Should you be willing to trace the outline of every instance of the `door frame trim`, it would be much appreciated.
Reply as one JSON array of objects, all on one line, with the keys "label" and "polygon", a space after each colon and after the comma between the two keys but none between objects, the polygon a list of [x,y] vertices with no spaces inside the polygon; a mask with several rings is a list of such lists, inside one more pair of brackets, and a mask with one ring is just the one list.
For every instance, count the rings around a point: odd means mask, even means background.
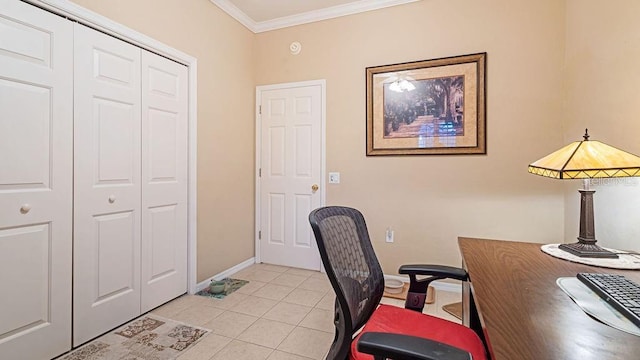
[{"label": "door frame trim", "polygon": [[309,81],[282,83],[257,86],[256,91],[255,116],[256,120],[255,143],[256,148],[255,171],[255,210],[254,214],[255,222],[255,263],[261,263],[261,248],[259,234],[261,227],[260,211],[261,207],[260,195],[261,193],[259,172],[261,167],[261,124],[260,107],[263,91],[284,89],[313,86],[320,86],[321,90],[321,139],[320,143],[321,149],[321,173],[320,186],[321,192],[320,205],[324,206],[326,202],[326,102],[326,79],[319,79]]},{"label": "door frame trim", "polygon": [[65,0],[22,0],[25,2],[80,23],[117,38],[187,66],[188,70],[188,175],[187,190],[188,194],[187,203],[187,235],[188,241],[187,288],[188,294],[195,294],[197,283],[197,187],[197,62],[196,58],[141,33],[135,31],[108,18],[78,5]]}]

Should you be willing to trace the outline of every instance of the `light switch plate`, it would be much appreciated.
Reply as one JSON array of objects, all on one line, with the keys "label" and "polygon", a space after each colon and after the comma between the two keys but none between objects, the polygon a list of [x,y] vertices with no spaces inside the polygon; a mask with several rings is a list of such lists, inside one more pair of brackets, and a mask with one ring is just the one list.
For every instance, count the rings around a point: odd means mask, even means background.
[{"label": "light switch plate", "polygon": [[340,173],[338,172],[330,172],[329,175],[329,183],[335,184],[339,184],[340,182]]}]

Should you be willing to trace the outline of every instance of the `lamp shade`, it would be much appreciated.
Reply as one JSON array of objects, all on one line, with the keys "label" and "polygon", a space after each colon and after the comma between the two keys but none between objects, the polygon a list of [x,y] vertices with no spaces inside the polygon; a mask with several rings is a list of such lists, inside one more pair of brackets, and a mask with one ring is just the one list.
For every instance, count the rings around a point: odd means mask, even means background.
[{"label": "lamp shade", "polygon": [[584,189],[579,190],[581,196],[580,219],[580,229],[577,243],[569,244],[560,244],[559,248],[579,257],[610,258],[618,258],[617,254],[596,245],[593,209],[593,195],[595,191],[589,189],[588,178],[604,178],[640,176],[640,157],[608,145],[598,141],[589,141],[588,131],[585,130],[584,140],[572,143],[530,164],[528,168],[529,173],[557,179],[583,179]]},{"label": "lamp shade", "polygon": [[585,140],[574,142],[536,161],[529,165],[528,172],[534,174],[557,179],[578,179],[640,176],[640,157],[595,140],[587,140],[589,135],[585,134]]}]

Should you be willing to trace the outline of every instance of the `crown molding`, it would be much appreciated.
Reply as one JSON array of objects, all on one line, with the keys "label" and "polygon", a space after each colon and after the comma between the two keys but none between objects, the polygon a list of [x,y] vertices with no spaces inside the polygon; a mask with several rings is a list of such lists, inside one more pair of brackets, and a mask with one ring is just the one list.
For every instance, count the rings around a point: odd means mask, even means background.
[{"label": "crown molding", "polygon": [[256,34],[257,23],[247,15],[241,10],[228,0],[209,0],[220,8],[243,25]]},{"label": "crown molding", "polygon": [[256,22],[228,0],[209,0],[253,32],[259,33],[299,25],[360,13],[384,8],[394,6],[415,2],[421,0],[361,0],[346,4],[334,6],[322,9],[260,22]]}]

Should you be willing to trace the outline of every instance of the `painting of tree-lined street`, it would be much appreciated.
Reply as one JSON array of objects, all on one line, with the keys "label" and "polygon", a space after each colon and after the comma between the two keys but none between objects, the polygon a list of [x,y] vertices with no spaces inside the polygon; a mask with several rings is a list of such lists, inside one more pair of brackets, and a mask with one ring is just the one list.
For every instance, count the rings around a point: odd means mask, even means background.
[{"label": "painting of tree-lined street", "polygon": [[416,80],[409,81],[416,87],[412,90],[394,91],[390,83],[384,84],[384,138],[404,138],[447,137],[464,136],[464,75],[456,76]]}]

